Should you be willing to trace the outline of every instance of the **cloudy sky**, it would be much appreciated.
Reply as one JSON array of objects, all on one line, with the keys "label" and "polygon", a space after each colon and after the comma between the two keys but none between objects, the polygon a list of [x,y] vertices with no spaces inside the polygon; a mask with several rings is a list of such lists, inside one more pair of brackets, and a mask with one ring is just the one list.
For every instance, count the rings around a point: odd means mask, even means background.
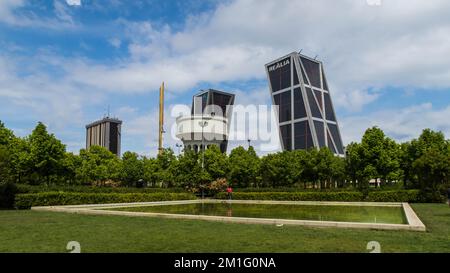
[{"label": "cloudy sky", "polygon": [[[20,137],[29,134],[38,120],[44,122],[54,134],[66,144],[68,150],[76,152],[85,145],[85,125],[104,116],[110,104],[111,114],[123,120],[122,149],[135,151],[141,154],[155,154],[157,145],[158,88],[162,80],[166,81],[166,113],[175,104],[190,104],[191,96],[200,89],[213,88],[237,93],[236,104],[269,104],[270,100],[264,64],[283,55],[302,49],[304,54],[317,57],[324,63],[344,143],[359,140],[366,127],[378,125],[393,139],[404,141],[418,136],[423,128],[440,130],[450,137],[450,1],[446,0],[273,0],[237,0],[233,1],[195,0],[164,1],[152,0],[0,0],[0,119]],[[168,137],[164,146],[173,148],[177,141]],[[169,126],[173,119],[168,117]]]}]

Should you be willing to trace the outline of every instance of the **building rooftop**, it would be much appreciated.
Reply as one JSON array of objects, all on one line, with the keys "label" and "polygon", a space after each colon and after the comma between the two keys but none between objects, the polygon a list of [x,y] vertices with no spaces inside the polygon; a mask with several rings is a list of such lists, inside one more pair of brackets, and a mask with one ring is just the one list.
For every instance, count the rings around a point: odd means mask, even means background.
[{"label": "building rooftop", "polygon": [[87,125],[86,124],[86,128],[89,128],[105,122],[109,122],[113,123],[122,124],[122,121],[117,118],[107,117],[104,118],[100,120],[95,121]]}]

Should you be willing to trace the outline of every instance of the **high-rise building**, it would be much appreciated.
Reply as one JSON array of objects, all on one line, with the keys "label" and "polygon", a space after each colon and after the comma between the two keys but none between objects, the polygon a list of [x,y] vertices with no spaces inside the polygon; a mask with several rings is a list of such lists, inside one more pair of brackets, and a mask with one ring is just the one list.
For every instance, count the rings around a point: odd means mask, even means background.
[{"label": "high-rise building", "polygon": [[226,106],[232,106],[236,95],[212,89],[208,89],[200,92],[193,96],[191,115],[185,116],[181,116],[176,119],[177,125],[177,131],[176,136],[183,141],[184,148],[193,150],[197,152],[205,149],[210,145],[215,145],[219,147],[222,152],[226,152],[227,148],[228,140],[229,123],[231,119],[232,108]]},{"label": "high-rise building", "polygon": [[106,148],[110,151],[118,156],[122,155],[121,154],[121,127],[122,121],[118,119],[114,118],[107,117],[100,120],[96,121],[90,124],[86,125],[86,149],[94,145],[102,146]]},{"label": "high-rise building", "polygon": [[294,52],[268,63],[265,67],[268,79],[273,104],[278,106],[278,122],[282,149],[287,150],[308,149],[314,147],[318,148],[326,146],[334,153],[338,155],[344,155],[344,150],[339,128],[333,106],[327,81],[324,72],[323,63],[319,61],[296,52]]}]

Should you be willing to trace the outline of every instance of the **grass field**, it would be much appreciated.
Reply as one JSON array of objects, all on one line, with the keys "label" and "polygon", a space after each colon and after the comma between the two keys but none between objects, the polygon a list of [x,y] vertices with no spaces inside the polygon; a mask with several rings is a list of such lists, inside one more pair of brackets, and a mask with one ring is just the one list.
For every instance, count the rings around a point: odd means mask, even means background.
[{"label": "grass field", "polygon": [[327,228],[312,228],[296,226],[287,226],[279,227],[268,225],[256,225],[214,222],[195,220],[181,220],[141,217],[80,215],[54,212],[22,211],[0,211],[0,252],[67,252],[66,247],[67,241],[80,241],[82,252],[368,252],[365,247],[369,241],[378,241],[381,245],[381,252],[450,252],[450,208],[444,204],[412,204],[413,208],[427,227],[428,232],[391,231]]}]

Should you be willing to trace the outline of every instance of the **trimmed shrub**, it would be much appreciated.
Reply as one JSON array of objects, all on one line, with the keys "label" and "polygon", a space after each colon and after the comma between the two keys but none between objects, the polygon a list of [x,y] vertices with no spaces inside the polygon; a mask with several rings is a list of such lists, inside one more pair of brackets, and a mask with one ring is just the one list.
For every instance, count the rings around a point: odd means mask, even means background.
[{"label": "trimmed shrub", "polygon": [[306,189],[302,187],[280,187],[276,188],[270,187],[261,187],[259,188],[250,187],[246,188],[233,188],[233,192],[287,192],[347,192],[347,191],[351,192],[355,192],[359,191],[357,189],[348,187],[349,188],[334,188],[320,189],[308,188]]},{"label": "trimmed shrub", "polygon": [[420,200],[420,191],[418,190],[399,190],[395,191],[379,191],[369,192],[369,193],[365,201],[378,202],[407,202],[412,203],[421,201]]},{"label": "trimmed shrub", "polygon": [[43,193],[17,194],[15,200],[15,207],[22,209],[27,209],[33,206],[43,206],[66,205],[96,204],[109,203],[121,203],[142,202],[161,201],[184,200],[197,199],[193,194],[185,193],[86,193],[52,192],[45,192]]},{"label": "trimmed shrub", "polygon": [[420,201],[418,202],[427,203],[441,203],[445,202],[446,198],[445,199],[445,191],[442,195],[440,191],[433,190],[429,188],[425,188],[421,190],[420,191]]},{"label": "trimmed shrub", "polygon": [[[233,199],[240,200],[266,200],[289,201],[361,201],[363,197],[362,193],[358,192],[233,192]],[[221,199],[227,199],[226,193],[220,193],[216,195],[216,198]]]},{"label": "trimmed shrub", "polygon": [[14,204],[15,196],[18,191],[17,186],[12,183],[8,182],[6,183],[0,183],[0,208],[13,208]]},{"label": "trimmed shrub", "polygon": [[166,193],[179,193],[188,192],[182,188],[145,188],[123,187],[112,187],[90,186],[84,186],[80,185],[74,186],[61,186],[63,185],[48,186],[42,185],[38,186],[21,184],[17,184],[18,189],[20,193],[29,193],[52,192],[69,192],[92,193],[157,193],[161,192]]},{"label": "trimmed shrub", "polygon": [[[338,192],[233,192],[233,199],[240,200],[267,200],[290,201],[338,201],[355,202],[360,201],[383,202],[419,202],[421,197],[419,190],[401,190],[397,191],[376,191],[370,192],[365,199],[363,193],[350,191]],[[226,193],[218,193],[215,198],[222,199],[226,199],[227,197]]]}]

